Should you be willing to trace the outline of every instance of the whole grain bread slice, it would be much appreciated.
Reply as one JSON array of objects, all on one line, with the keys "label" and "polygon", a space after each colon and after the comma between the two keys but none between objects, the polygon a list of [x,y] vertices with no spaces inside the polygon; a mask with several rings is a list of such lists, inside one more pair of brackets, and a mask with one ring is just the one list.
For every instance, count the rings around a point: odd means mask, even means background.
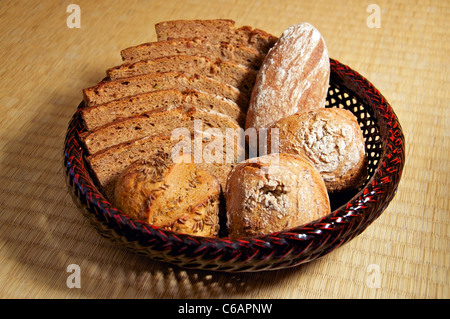
[{"label": "whole grain bread slice", "polygon": [[189,153],[194,155],[194,163],[218,179],[222,189],[225,189],[226,182],[228,174],[237,162],[245,159],[245,148],[241,147],[241,140],[235,139],[218,145],[216,149],[222,149],[222,154],[212,162],[207,148],[211,146],[211,140],[201,132],[192,132],[189,136],[184,135],[174,136],[170,134],[164,134],[149,136],[124,143],[108,148],[102,151],[87,157],[87,161],[93,176],[100,190],[105,197],[112,202],[114,201],[114,191],[117,180],[121,173],[130,165],[134,162],[140,160],[148,160],[158,153],[164,153],[169,154],[172,159],[183,154]]},{"label": "whole grain bread slice", "polygon": [[222,114],[205,111],[200,111],[194,107],[187,110],[182,107],[156,112],[145,113],[115,121],[91,131],[87,131],[80,134],[80,138],[89,154],[94,154],[109,147],[147,136],[169,133],[182,129],[187,129],[190,133],[194,130],[201,130],[204,126],[222,129],[228,128],[235,129],[241,128],[238,123],[229,117]]},{"label": "whole grain bread slice", "polygon": [[185,108],[189,108],[194,107],[200,111],[209,111],[215,113],[223,114],[231,118],[236,121],[239,126],[244,127],[246,118],[246,113],[241,109],[237,103],[228,99],[223,97],[202,92],[193,90],[188,90],[183,93],[183,99],[182,104]]},{"label": "whole grain bread slice", "polygon": [[182,72],[155,72],[112,81],[105,80],[92,87],[87,88],[83,90],[84,102],[85,106],[91,106],[98,105],[122,98],[162,89],[177,89],[183,92],[189,90],[195,90],[223,97],[231,100],[237,103],[241,108],[247,110],[249,101],[247,97],[235,87],[208,77],[200,75],[188,75]]},{"label": "whole grain bread slice", "polygon": [[102,104],[81,108],[81,115],[85,127],[87,131],[91,131],[99,127],[119,119],[129,117],[151,111],[162,109],[169,109],[180,106],[181,104],[183,93],[178,90],[172,89],[168,89],[166,90],[158,90],[126,97],[115,100]]},{"label": "whole grain bread slice", "polygon": [[188,55],[207,56],[214,60],[219,59],[226,61],[231,61],[244,66],[258,70],[264,60],[265,54],[251,47],[246,46],[242,44],[233,44],[225,42],[217,43],[206,39],[196,38],[177,38],[168,40],[149,42],[127,48],[121,51],[121,56],[124,63],[133,63],[139,61],[158,58],[166,56],[181,55]]},{"label": "whole grain bread slice", "polygon": [[107,72],[108,77],[112,80],[147,74],[148,73],[160,72],[181,71],[187,74],[192,75],[198,74],[212,78],[230,85],[237,88],[250,99],[252,91],[258,71],[230,61],[214,60],[202,56],[184,55],[175,55],[140,61],[129,64],[124,64],[108,69]]},{"label": "whole grain bread slice", "polygon": [[247,26],[236,28],[234,20],[220,19],[213,19],[211,20],[176,20],[160,22],[155,25],[156,32],[158,41],[162,41],[175,38],[192,38],[196,37],[215,42],[215,43],[226,42],[233,44],[242,44],[254,48],[262,53],[267,53],[270,48],[276,43],[278,37],[271,35],[265,31]]},{"label": "whole grain bread slice", "polygon": [[201,111],[209,111],[223,114],[228,116],[237,121],[242,128],[245,124],[245,114],[236,103],[232,101],[219,96],[197,91],[188,91],[182,92],[175,89],[168,89],[166,90],[158,90],[123,98],[99,105],[95,106],[87,107],[81,109],[81,115],[86,129],[90,131],[114,121],[148,112],[167,110],[179,107],[189,108],[194,107]]}]

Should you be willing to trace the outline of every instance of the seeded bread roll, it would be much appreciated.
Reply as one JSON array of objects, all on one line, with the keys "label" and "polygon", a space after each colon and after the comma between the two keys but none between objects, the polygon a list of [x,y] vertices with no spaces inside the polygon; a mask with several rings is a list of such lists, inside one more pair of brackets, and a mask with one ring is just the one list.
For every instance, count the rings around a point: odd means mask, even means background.
[{"label": "seeded bread roll", "polygon": [[[367,175],[367,160],[365,152],[365,144],[362,132],[355,116],[348,110],[337,108],[323,108],[307,111],[291,115],[275,123],[268,131],[270,137],[272,128],[278,128],[279,143],[278,148],[279,152],[304,155],[318,170],[322,176],[329,192],[334,192],[355,189],[363,183]],[[269,153],[274,151],[270,138],[268,137]]]},{"label": "seeded bread roll", "polygon": [[299,226],[322,217],[330,213],[330,205],[328,195],[323,180],[318,172],[307,160],[300,156],[291,154],[271,154],[237,164],[230,173],[227,182],[225,195],[227,216],[227,227],[231,238],[262,235]]},{"label": "seeded bread roll", "polygon": [[158,155],[147,161],[136,162],[126,169],[119,178],[115,190],[115,203],[117,207],[134,219],[146,222],[164,229],[194,235],[210,237],[217,237],[219,229],[219,207],[220,185],[216,178],[192,163],[185,163],[183,156],[172,163],[167,157]]},{"label": "seeded bread roll", "polygon": [[330,64],[326,45],[319,31],[309,23],[301,23],[290,27],[286,29],[264,59],[256,80],[252,94],[246,120],[246,129],[252,127],[258,130],[269,126],[280,119],[303,110],[319,108],[324,107],[329,86]]}]

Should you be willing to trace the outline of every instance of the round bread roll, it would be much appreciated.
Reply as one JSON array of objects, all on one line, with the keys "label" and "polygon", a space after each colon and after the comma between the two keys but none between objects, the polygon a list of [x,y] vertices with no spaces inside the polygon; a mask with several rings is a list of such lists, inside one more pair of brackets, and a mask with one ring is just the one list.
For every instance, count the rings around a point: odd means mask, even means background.
[{"label": "round bread roll", "polygon": [[219,229],[219,198],[221,190],[220,184],[215,177],[201,169],[191,161],[191,156],[185,154],[172,161],[168,154],[159,154],[150,160],[134,162],[119,176],[115,190],[115,206],[131,217],[165,229],[188,234],[209,237],[217,237]]},{"label": "round bread roll", "polygon": [[320,174],[307,160],[300,156],[291,154],[269,154],[257,158],[249,159],[236,165],[231,172],[227,180],[225,196],[227,216],[227,227],[231,238],[245,237],[263,235],[299,226],[322,217],[330,213],[330,204],[326,188]]},{"label": "round bread roll", "polygon": [[330,193],[358,188],[363,183],[367,175],[367,160],[365,152],[365,144],[362,132],[355,116],[348,110],[337,108],[321,108],[291,115],[276,122],[268,131],[268,136],[272,136],[271,129],[278,128],[278,150],[271,143],[271,138],[267,138],[269,147],[268,153],[275,152],[288,153],[304,155],[317,169],[321,173],[328,191]]}]

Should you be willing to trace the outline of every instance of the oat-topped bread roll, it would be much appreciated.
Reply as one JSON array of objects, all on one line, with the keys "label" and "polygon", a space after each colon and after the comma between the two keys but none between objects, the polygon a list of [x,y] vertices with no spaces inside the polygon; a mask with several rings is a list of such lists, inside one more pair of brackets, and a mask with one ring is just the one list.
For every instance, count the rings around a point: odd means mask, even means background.
[{"label": "oat-topped bread roll", "polygon": [[277,120],[300,111],[324,107],[329,86],[330,66],[327,48],[324,40],[318,30],[309,23],[301,23],[290,27],[286,29],[265,58],[255,83],[251,98],[246,121],[246,128],[252,127],[258,129],[267,128]]},{"label": "oat-topped bread roll", "polygon": [[[278,136],[279,140],[278,151],[286,153],[300,154],[306,156],[322,175],[329,192],[333,192],[354,189],[363,183],[367,175],[367,160],[365,152],[365,144],[362,132],[355,116],[348,110],[337,108],[322,108],[294,114],[275,123],[271,128],[278,128]],[[271,138],[268,137],[269,153],[275,150],[270,144]],[[272,132],[269,128],[269,137]]]},{"label": "oat-topped bread roll", "polygon": [[185,163],[184,157],[191,156],[187,154],[171,162],[167,157],[160,154],[146,161],[136,162],[126,169],[119,178],[115,190],[115,202],[116,206],[131,217],[165,229],[198,236],[217,237],[219,229],[219,207],[220,185],[216,178],[193,163]]},{"label": "oat-topped bread roll", "polygon": [[215,43],[225,42],[233,44],[242,44],[253,48],[265,54],[273,45],[278,38],[262,30],[245,26],[235,28],[235,21],[227,19],[213,19],[211,20],[176,20],[160,22],[155,25],[156,32],[158,41],[169,40],[175,38],[192,38],[196,37],[209,40]]},{"label": "oat-topped bread roll", "polygon": [[301,156],[290,154],[271,154],[237,164],[230,173],[227,182],[225,195],[227,216],[227,225],[230,237],[235,238],[262,235],[299,226],[322,217],[330,213],[330,204],[326,188],[319,172],[305,159]]}]

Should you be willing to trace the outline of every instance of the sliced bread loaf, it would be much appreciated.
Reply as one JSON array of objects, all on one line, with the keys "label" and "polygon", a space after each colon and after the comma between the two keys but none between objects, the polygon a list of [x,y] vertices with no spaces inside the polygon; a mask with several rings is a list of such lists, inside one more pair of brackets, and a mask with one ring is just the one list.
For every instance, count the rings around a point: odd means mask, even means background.
[{"label": "sliced bread loaf", "polygon": [[265,55],[254,48],[246,46],[242,44],[232,44],[224,42],[216,43],[205,39],[197,38],[192,38],[186,39],[182,38],[170,39],[170,40],[150,42],[127,48],[121,51],[121,55],[124,63],[133,63],[139,61],[158,58],[166,56],[181,55],[188,55],[207,56],[214,60],[219,59],[226,61],[232,61],[238,64],[258,70],[261,65]]},{"label": "sliced bread loaf", "polygon": [[[222,114],[205,111],[200,111],[196,108],[192,108],[188,110],[182,107],[158,112],[145,113],[138,115],[122,119],[100,127],[92,131],[88,131],[80,134],[80,137],[86,148],[89,154],[94,154],[109,147],[136,139],[151,135],[166,134],[171,134],[174,130],[186,128],[191,132],[194,130],[201,130],[204,126],[223,129],[225,134],[225,128],[239,129],[240,127],[238,123],[229,117]],[[200,126],[195,124],[194,120],[199,120]]]},{"label": "sliced bread loaf", "polygon": [[[118,178],[125,169],[134,162],[138,160],[146,160],[158,153],[165,153],[171,156],[177,156],[181,154],[190,153],[196,157],[195,164],[217,178],[222,188],[225,189],[226,182],[228,174],[237,162],[242,159],[242,155],[245,150],[241,148],[241,144],[237,139],[232,142],[227,142],[220,145],[217,149],[222,149],[222,154],[219,154],[221,158],[214,161],[208,160],[208,149],[211,145],[211,140],[203,137],[203,132],[193,132],[189,138],[185,136],[176,136],[174,137],[169,134],[155,135],[142,138],[111,147],[87,157],[87,161],[95,179],[99,186],[101,191],[109,201],[114,201],[114,189]],[[202,158],[198,161],[199,153]]]},{"label": "sliced bread loaf", "polygon": [[162,41],[175,38],[192,38],[197,37],[218,43],[223,42],[227,42],[233,44],[242,44],[256,49],[262,53],[267,53],[276,41],[277,37],[273,36],[262,30],[258,29],[254,29],[248,26],[244,26],[239,28],[235,28],[235,22],[231,20],[221,19],[214,19],[212,20],[177,20],[161,22],[155,25],[156,32],[158,41]]},{"label": "sliced bread loaf", "polygon": [[103,81],[95,86],[87,88],[83,90],[84,102],[86,106],[91,106],[98,105],[122,98],[152,91],[164,89],[177,89],[183,92],[189,90],[194,90],[208,93],[229,99],[237,103],[241,108],[246,109],[248,108],[249,99],[236,88],[227,84],[205,76],[197,75],[190,76],[182,72],[156,72],[112,81]]},{"label": "sliced bread loaf", "polygon": [[167,110],[182,106],[186,108],[194,107],[201,111],[209,111],[224,114],[236,120],[242,128],[245,124],[245,114],[235,102],[218,96],[196,91],[188,91],[184,92],[174,89],[168,89],[166,90],[158,90],[123,98],[99,105],[88,107],[81,109],[81,113],[86,129],[90,131],[119,119],[133,116],[148,112],[155,111]]},{"label": "sliced bread loaf", "polygon": [[235,102],[223,97],[202,92],[193,90],[189,90],[184,92],[183,93],[183,99],[182,104],[185,108],[189,108],[194,107],[200,111],[209,111],[215,113],[219,113],[228,116],[237,122],[239,126],[243,127],[245,126],[246,114]]},{"label": "sliced bread loaf", "polygon": [[206,57],[189,55],[175,55],[146,60],[128,64],[124,64],[108,69],[107,74],[110,79],[113,80],[157,72],[181,71],[191,75],[197,74],[209,77],[233,86],[237,88],[250,99],[252,90],[257,76],[257,71],[234,62],[218,60],[214,61]]}]

